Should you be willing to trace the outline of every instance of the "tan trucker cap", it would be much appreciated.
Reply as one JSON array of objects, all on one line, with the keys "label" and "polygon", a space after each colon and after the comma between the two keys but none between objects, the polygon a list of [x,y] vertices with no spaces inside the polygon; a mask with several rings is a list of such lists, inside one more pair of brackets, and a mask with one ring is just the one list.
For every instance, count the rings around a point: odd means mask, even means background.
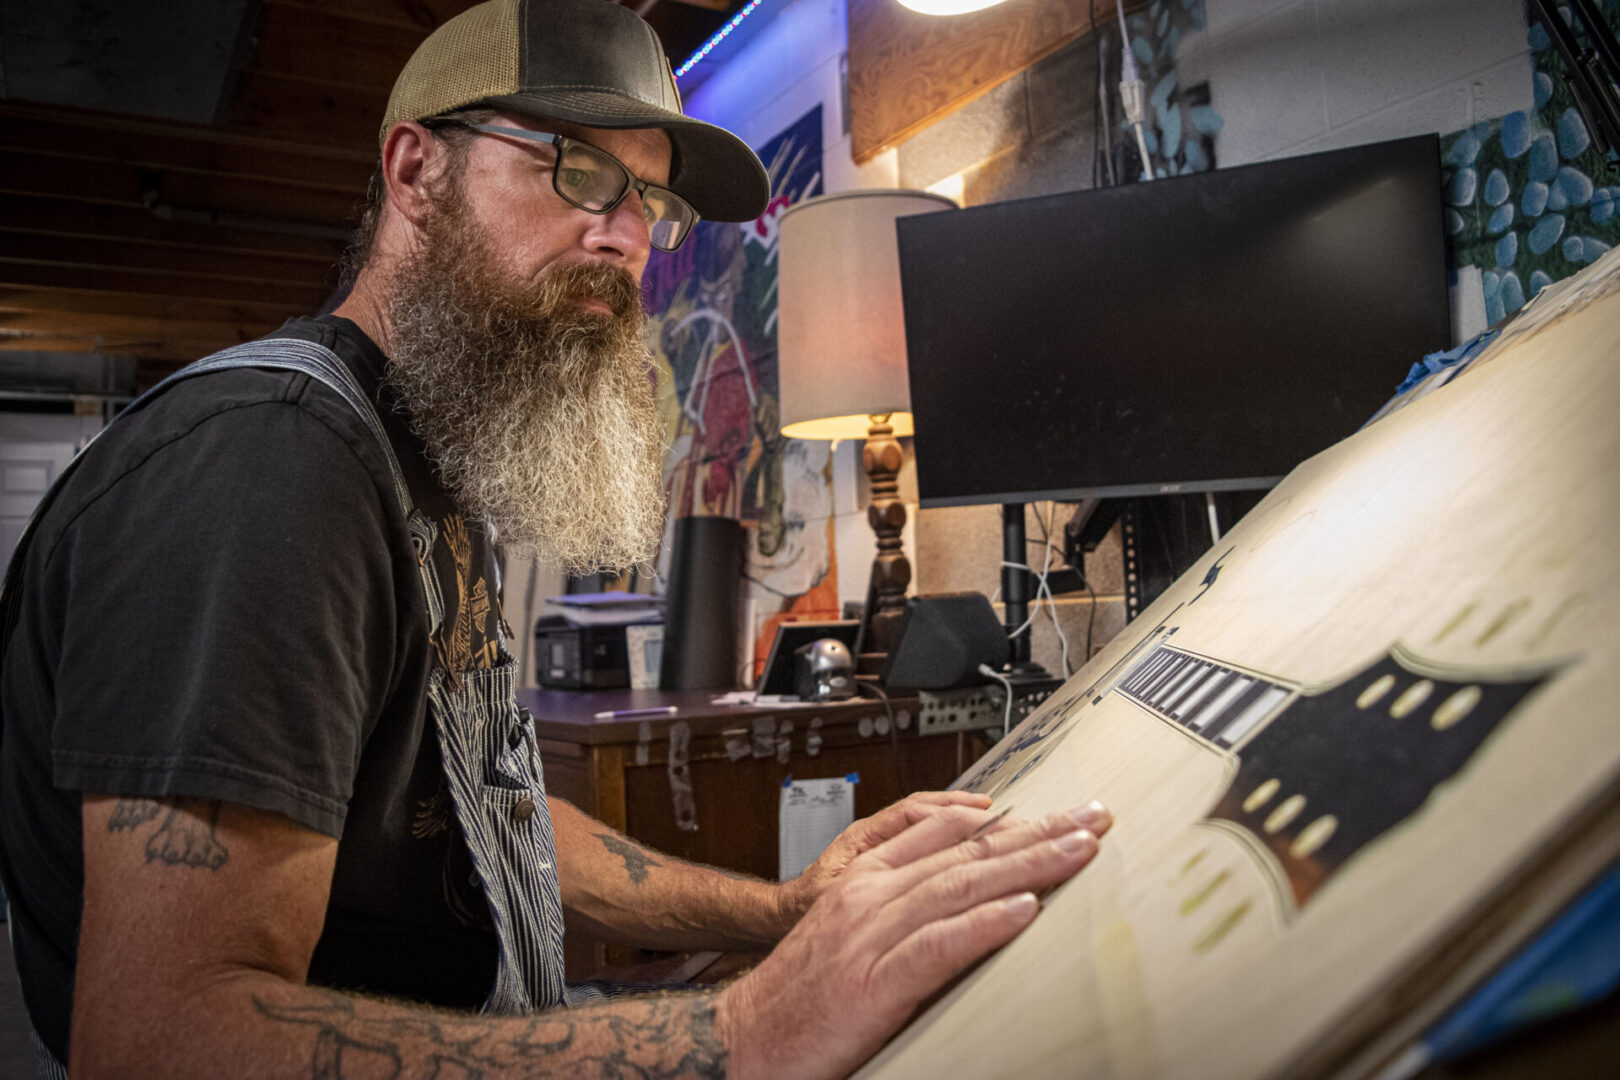
[{"label": "tan trucker cap", "polygon": [[404,67],[392,89],[379,141],[399,122],[420,120],[465,107],[483,105],[605,129],[658,128],[667,133],[673,148],[670,188],[687,200],[703,219],[746,222],[763,212],[769,199],[769,180],[761,162],[745,142],[724,129],[684,115],[670,64],[652,28],[631,10],[608,0],[486,0],[444,23],[423,42]]}]

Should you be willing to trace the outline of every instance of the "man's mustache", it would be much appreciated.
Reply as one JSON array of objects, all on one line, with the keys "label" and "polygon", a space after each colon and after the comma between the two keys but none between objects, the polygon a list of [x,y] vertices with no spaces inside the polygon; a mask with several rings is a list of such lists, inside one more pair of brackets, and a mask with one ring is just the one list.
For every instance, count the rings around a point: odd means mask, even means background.
[{"label": "man's mustache", "polygon": [[542,280],[536,300],[539,306],[550,307],[561,301],[597,300],[608,306],[615,318],[623,318],[640,309],[640,287],[634,276],[622,268],[601,263],[570,263],[550,269]]}]

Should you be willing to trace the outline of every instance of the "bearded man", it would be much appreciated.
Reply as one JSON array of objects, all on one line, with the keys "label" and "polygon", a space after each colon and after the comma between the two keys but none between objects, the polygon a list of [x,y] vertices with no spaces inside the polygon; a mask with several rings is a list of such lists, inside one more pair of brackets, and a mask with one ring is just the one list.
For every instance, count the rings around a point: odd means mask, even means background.
[{"label": "bearded man", "polygon": [[[799,879],[778,885],[639,854],[633,843],[546,793],[531,719],[517,704],[492,550],[497,539],[579,569],[633,564],[653,554],[661,522],[660,449],[637,285],[651,246],[678,247],[699,215],[741,221],[763,210],[768,187],[760,163],[735,136],[681,115],[667,61],[646,25],[609,0],[489,0],[440,28],[405,68],[389,105],[373,209],[359,235],[353,291],[332,316],[294,320],[269,339],[205,360],[133,407],[75,462],[20,545],[5,589],[1,865],[41,1076],[271,1076],[839,1076],[859,1065],[947,978],[1029,924],[1039,891],[1069,877],[1091,858],[1108,815],[1095,805],[1032,823],[995,818],[979,795],[917,795],[851,828]],[[661,948],[775,948],[759,967],[724,990],[632,997],[562,982],[563,913],[607,940]]]}]

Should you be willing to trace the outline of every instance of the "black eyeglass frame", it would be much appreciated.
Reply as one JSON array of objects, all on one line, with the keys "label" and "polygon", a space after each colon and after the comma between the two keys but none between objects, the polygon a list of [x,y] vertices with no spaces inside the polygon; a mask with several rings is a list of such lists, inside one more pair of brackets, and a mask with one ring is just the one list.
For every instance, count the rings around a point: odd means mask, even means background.
[{"label": "black eyeglass frame", "polygon": [[[690,220],[676,241],[668,247],[653,241],[649,230],[649,243],[656,249],[667,252],[677,251],[684,243],[701,217],[689,202],[667,187],[645,181],[612,154],[589,143],[563,135],[493,124],[474,123],[452,117],[442,117],[438,121],[478,132],[505,136],[553,145],[557,152],[557,161],[552,170],[553,190],[570,205],[589,213],[600,215],[611,213],[634,189],[645,205],[648,191],[652,190],[685,207],[690,215]],[[595,208],[583,204],[563,190],[559,179],[562,157],[571,144],[605,157],[620,169],[627,180],[619,193],[606,206]]]}]

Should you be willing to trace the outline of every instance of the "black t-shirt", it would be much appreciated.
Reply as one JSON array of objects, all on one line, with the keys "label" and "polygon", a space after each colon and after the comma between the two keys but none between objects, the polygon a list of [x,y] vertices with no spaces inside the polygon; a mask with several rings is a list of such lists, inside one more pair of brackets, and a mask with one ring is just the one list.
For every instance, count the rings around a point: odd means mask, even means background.
[{"label": "black t-shirt", "polygon": [[481,1005],[492,983],[497,947],[442,777],[437,738],[425,709],[428,678],[438,656],[455,671],[491,666],[499,654],[499,612],[492,552],[479,526],[462,519],[396,408],[378,349],[352,322],[331,316],[291,321],[275,334],[316,341],[337,352],[376,401],[418,509],[437,522],[432,556],[446,604],[441,633],[431,640],[416,557],[384,456],[365,423],[331,389],[299,372],[249,368],[185,379],[102,435],[87,452],[35,533],[28,553],[21,616],[0,675],[0,844],[25,1001],[45,1043],[65,1062],[82,890],[81,794],[201,797],[274,811],[339,840],[329,908],[309,977],[315,983],[462,1007]]}]

